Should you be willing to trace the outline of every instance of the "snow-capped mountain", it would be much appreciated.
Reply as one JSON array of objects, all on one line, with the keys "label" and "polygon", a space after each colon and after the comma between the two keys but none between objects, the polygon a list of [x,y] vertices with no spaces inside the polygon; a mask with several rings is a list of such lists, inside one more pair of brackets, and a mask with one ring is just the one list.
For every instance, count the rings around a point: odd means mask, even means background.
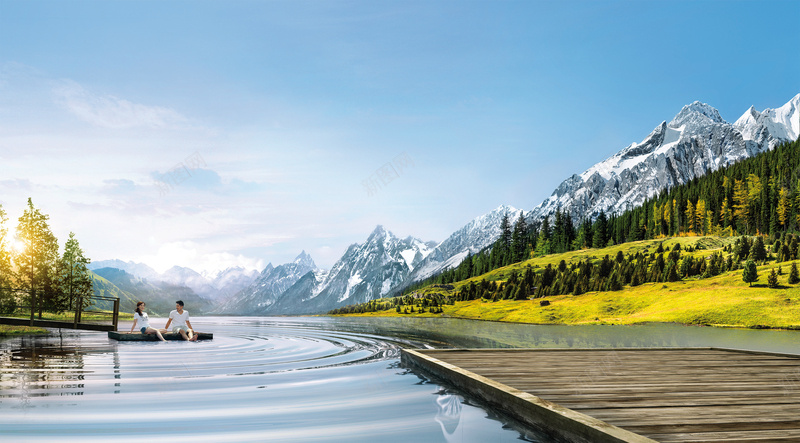
[{"label": "snow-capped mountain", "polygon": [[422,261],[415,268],[407,280],[408,284],[422,280],[442,271],[459,265],[469,253],[474,254],[491,245],[499,237],[502,217],[507,215],[512,226],[522,211],[507,205],[502,205],[492,211],[476,218],[455,232],[435,247],[433,251]]},{"label": "snow-capped mountain", "polygon": [[266,311],[271,314],[296,314],[325,312],[340,306],[366,302],[386,295],[393,288],[404,281],[416,266],[420,264],[431,251],[435,244],[410,237],[400,239],[379,225],[363,244],[352,244],[330,271],[317,270],[304,275]]},{"label": "snow-capped mountain", "polygon": [[609,213],[620,212],[638,206],[661,190],[684,183],[719,168],[773,148],[783,142],[796,140],[800,131],[800,93],[782,107],[758,112],[751,108],[733,124],[725,122],[715,108],[697,101],[684,107],[669,123],[663,122],[640,143],[633,143],[608,159],[594,165],[579,175],[573,175],[561,183],[549,198],[531,211],[529,219],[538,220],[555,213],[557,209],[568,212],[575,221],[597,215],[601,210]]},{"label": "snow-capped mountain", "polygon": [[318,269],[310,256],[304,251],[291,262],[274,267],[271,263],[248,285],[222,302],[215,310],[221,313],[247,315],[262,315],[280,296],[303,276]]},{"label": "snow-capped mountain", "polygon": [[758,145],[768,145],[770,149],[787,140],[797,140],[800,133],[800,98],[800,93],[780,108],[774,109],[767,109],[760,113],[752,107],[733,124],[741,133],[746,142]]}]

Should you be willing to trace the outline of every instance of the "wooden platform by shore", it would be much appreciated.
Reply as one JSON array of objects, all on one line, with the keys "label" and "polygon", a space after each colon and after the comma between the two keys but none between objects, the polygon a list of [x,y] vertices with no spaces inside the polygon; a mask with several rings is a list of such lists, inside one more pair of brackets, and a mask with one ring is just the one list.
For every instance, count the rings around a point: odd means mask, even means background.
[{"label": "wooden platform by shore", "polygon": [[9,325],[38,327],[72,329],[78,329],[96,331],[111,331],[117,328],[114,324],[90,323],[76,323],[72,321],[42,320],[36,319],[8,317],[0,317],[0,324],[5,324]]},{"label": "wooden platform by shore", "polygon": [[[132,333],[116,331],[108,331],[108,337],[120,341],[157,341],[159,340],[157,336],[153,334]],[[163,336],[166,340],[184,340],[180,334],[172,333],[164,333]],[[198,340],[209,340],[213,339],[213,333],[197,332]]]},{"label": "wooden platform by shore", "polygon": [[659,348],[655,349],[546,349],[524,350],[493,349],[471,350],[403,350],[402,363],[446,380],[524,423],[569,442],[777,442],[800,441],[800,356],[713,348]]}]

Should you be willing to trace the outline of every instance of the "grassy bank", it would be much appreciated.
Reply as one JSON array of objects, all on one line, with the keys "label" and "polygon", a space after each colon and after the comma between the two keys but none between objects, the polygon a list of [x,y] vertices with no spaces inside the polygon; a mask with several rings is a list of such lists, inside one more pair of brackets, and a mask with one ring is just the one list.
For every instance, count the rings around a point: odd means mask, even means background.
[{"label": "grassy bank", "polygon": [[[622,291],[602,292],[589,292],[579,295],[561,295],[523,301],[505,300],[492,301],[483,299],[456,302],[452,305],[442,305],[443,313],[406,314],[398,313],[393,309],[352,315],[373,317],[384,316],[400,317],[404,316],[445,317],[541,324],[631,324],[654,322],[665,322],[732,327],[760,327],[800,329],[800,285],[788,285],[787,280],[791,262],[776,263],[772,262],[758,267],[759,280],[751,287],[742,280],[742,270],[736,270],[709,278],[691,278],[669,283],[647,283],[635,287],[625,286]],[[501,281],[515,269],[520,270],[528,265],[538,268],[564,259],[569,262],[587,257],[591,259],[616,252],[617,247],[625,253],[654,248],[655,241],[628,243],[614,248],[580,251],[542,257],[496,270],[473,280],[485,279]],[[688,237],[664,241],[665,246],[679,242],[683,244],[704,244],[703,249],[694,251],[691,255],[706,256],[728,243],[728,239]],[[450,296],[470,280],[456,283],[451,291],[432,286],[418,290],[420,294],[437,293],[444,296]],[[783,272],[779,277],[779,288],[768,288],[766,282],[769,271],[780,266]],[[549,302],[547,306],[539,305],[542,300]]]},{"label": "grassy bank", "polygon": [[[48,330],[43,328],[37,327],[10,325],[6,325],[0,324],[0,338],[23,335],[38,335],[49,334]],[[110,324],[111,312],[104,312],[102,313],[85,313],[82,317],[82,322],[107,322]],[[72,321],[74,317],[74,313],[44,313],[43,320],[68,321]],[[120,322],[133,320],[133,313],[120,312],[119,315]],[[27,316],[29,312],[22,312],[15,316],[22,318],[23,314]]]},{"label": "grassy bank", "polygon": [[4,325],[0,325],[0,338],[22,335],[39,335],[48,334],[47,330],[43,328],[24,326]]}]

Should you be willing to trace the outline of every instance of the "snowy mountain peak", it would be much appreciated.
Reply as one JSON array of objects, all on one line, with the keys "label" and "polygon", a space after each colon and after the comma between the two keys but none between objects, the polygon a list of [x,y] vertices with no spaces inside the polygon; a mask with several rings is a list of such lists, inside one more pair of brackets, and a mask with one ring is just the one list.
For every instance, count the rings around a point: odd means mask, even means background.
[{"label": "snowy mountain peak", "polygon": [[344,254],[334,265],[330,271],[310,273],[297,280],[295,284],[284,292],[266,312],[272,314],[301,313],[314,313],[323,312],[347,304],[363,303],[386,295],[405,280],[415,267],[429,255],[434,246],[434,242],[424,242],[411,236],[401,239],[379,224],[364,243],[350,245]]},{"label": "snowy mountain peak", "polygon": [[490,213],[504,214],[502,213],[514,213],[519,211],[518,209],[512,206],[504,204],[502,204]]},{"label": "snowy mountain peak", "polygon": [[768,142],[771,148],[778,144],[782,140],[796,140],[800,134],[800,93],[778,109],[769,109],[759,112],[752,105],[733,125],[740,130],[744,139],[761,143]]},{"label": "snowy mountain peak", "polygon": [[313,268],[317,268],[313,260],[310,255],[303,250],[294,260],[293,263]]},{"label": "snowy mountain peak", "polygon": [[631,144],[612,156],[594,165],[579,175],[573,175],[562,182],[550,197],[532,211],[531,219],[540,219],[552,215],[558,209],[565,210],[576,220],[597,215],[601,210],[607,213],[616,213],[638,206],[661,190],[684,183],[718,168],[771,149],[783,142],[797,140],[800,129],[800,93],[782,107],[758,112],[752,107],[733,125],[725,122],[715,108],[698,101],[683,107],[669,124],[660,123],[642,142]]},{"label": "snowy mountain peak", "polygon": [[247,285],[243,285],[238,291],[228,296],[217,308],[219,312],[249,315],[255,315],[262,314],[279,299],[282,294],[304,276],[311,272],[318,271],[310,255],[303,251],[292,262],[273,267],[271,263],[259,274],[251,279]]},{"label": "snowy mountain peak", "polygon": [[388,235],[392,235],[390,232],[386,231],[384,227],[381,225],[377,225],[370,235],[369,238],[380,238],[384,237]]},{"label": "snowy mountain peak", "polygon": [[682,126],[686,126],[691,129],[694,129],[711,124],[722,124],[726,123],[719,114],[718,110],[705,103],[696,101],[691,104],[684,106],[668,125],[673,128],[677,128]]}]

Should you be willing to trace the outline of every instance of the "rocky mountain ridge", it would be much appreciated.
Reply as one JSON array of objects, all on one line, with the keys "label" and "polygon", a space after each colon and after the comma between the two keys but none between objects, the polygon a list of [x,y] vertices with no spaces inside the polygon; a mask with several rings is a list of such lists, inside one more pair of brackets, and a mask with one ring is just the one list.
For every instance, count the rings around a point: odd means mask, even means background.
[{"label": "rocky mountain ridge", "polygon": [[665,120],[639,143],[633,143],[607,159],[596,164],[580,174],[575,174],[563,181],[548,198],[529,213],[530,220],[539,220],[551,216],[559,209],[570,214],[575,221],[586,217],[592,218],[601,212],[617,213],[639,205],[663,189],[685,183],[714,170],[771,149],[783,142],[796,140],[800,131],[800,93],[781,107],[760,112],[751,107],[733,124],[724,121],[717,110],[709,105],[698,101],[685,106],[668,124]]}]

